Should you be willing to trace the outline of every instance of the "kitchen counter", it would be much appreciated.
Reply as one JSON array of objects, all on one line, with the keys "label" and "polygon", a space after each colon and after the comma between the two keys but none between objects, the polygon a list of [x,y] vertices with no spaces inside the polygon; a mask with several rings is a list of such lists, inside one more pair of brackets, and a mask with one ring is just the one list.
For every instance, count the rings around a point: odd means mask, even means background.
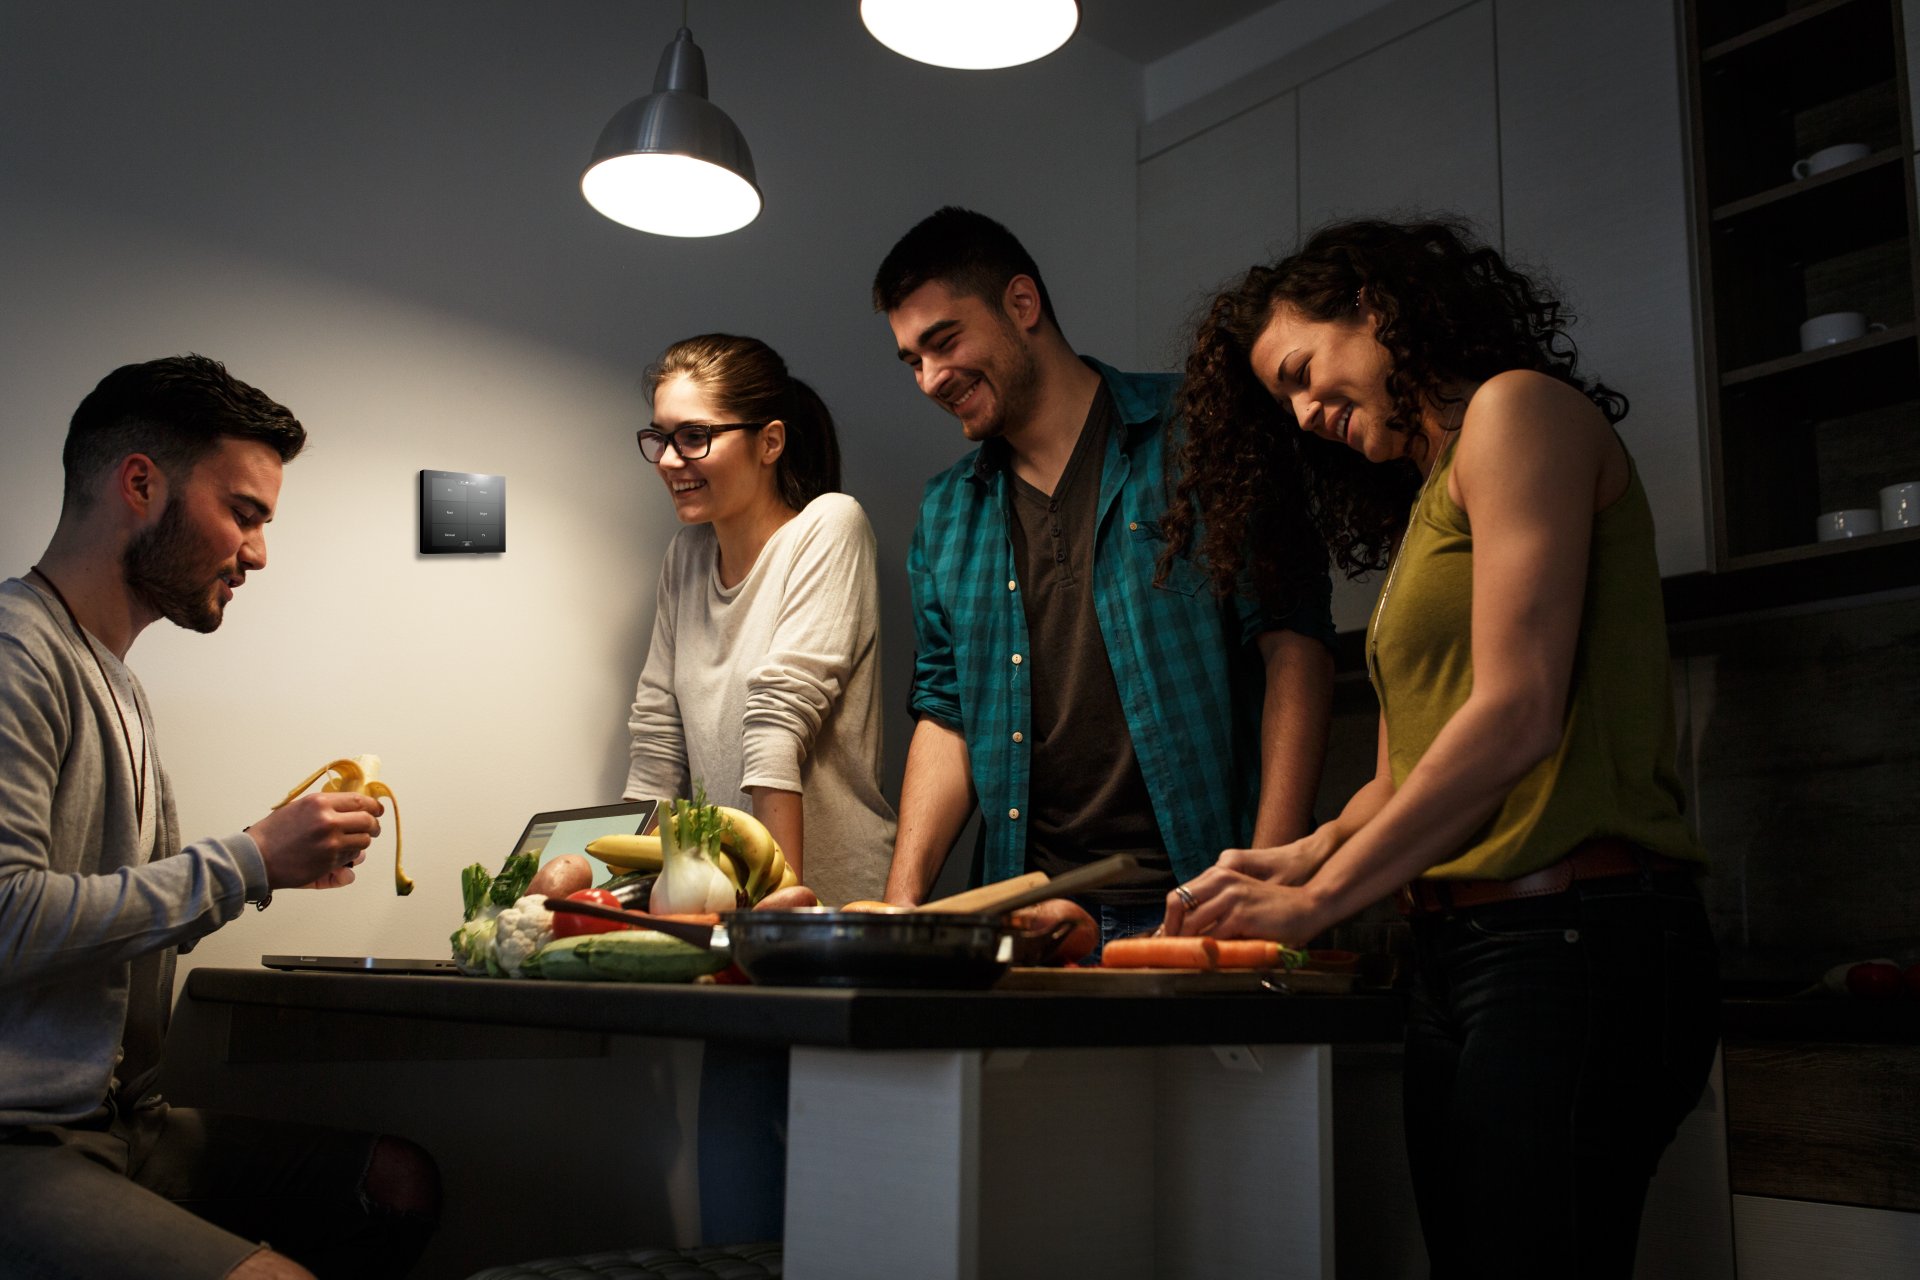
[{"label": "kitchen counter", "polygon": [[187,977],[188,998],[239,1007],[345,1011],[423,1019],[760,1044],[878,1050],[1032,1048],[1204,1045],[1217,1043],[1328,1044],[1399,1042],[1404,1014],[1402,1000],[1392,995],[1184,994],[1175,998],[1104,993],[915,991],[567,982],[199,968]]},{"label": "kitchen counter", "polygon": [[[425,1261],[448,1275],[461,1267],[621,1244],[689,1244],[711,1233],[717,1201],[771,1163],[773,1198],[784,1215],[785,1274],[794,1279],[916,1276],[916,1280],[1248,1274],[1333,1280],[1332,1045],[1398,1042],[1404,1009],[1393,995],[881,991],[574,983],[203,968],[188,975],[169,1045],[168,1091],[182,1101],[402,1131],[437,1152],[465,1225]],[[712,1067],[743,1053],[784,1063],[785,1157],[726,1158],[763,1100],[717,1091]],[[675,1207],[700,1160],[697,1212]],[[551,1194],[533,1211],[528,1189],[570,1189],[579,1206]],[[568,1119],[565,1142],[547,1126]]]}]

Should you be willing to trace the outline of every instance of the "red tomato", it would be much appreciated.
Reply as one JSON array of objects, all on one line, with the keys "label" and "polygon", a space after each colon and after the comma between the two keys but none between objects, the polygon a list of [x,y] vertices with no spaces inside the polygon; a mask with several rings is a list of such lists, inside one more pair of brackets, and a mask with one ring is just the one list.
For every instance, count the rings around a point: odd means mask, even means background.
[{"label": "red tomato", "polygon": [[1905,992],[1905,982],[1899,968],[1891,963],[1869,962],[1855,965],[1848,970],[1846,977],[1848,990],[1852,995],[1873,998],[1897,997]]},{"label": "red tomato", "polygon": [[[574,913],[554,912],[553,932],[556,939],[580,935],[606,933],[630,929],[636,926]],[[596,905],[619,909],[623,904],[610,890],[589,888],[566,895],[566,900],[587,902]]]}]

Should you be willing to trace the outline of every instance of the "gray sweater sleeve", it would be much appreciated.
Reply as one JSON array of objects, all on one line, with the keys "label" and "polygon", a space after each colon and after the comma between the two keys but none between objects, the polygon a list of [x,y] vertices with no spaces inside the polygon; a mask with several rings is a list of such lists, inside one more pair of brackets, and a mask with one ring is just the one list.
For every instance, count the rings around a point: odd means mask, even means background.
[{"label": "gray sweater sleeve", "polygon": [[[167,947],[190,943],[229,921],[266,888],[265,869],[256,844],[244,834],[196,842],[171,856],[143,862],[132,798],[131,769],[118,739],[108,742],[98,727],[103,711],[93,684],[43,635],[0,634],[0,861],[0,990],[59,982]],[[160,832],[162,851],[171,842],[171,832]]]}]

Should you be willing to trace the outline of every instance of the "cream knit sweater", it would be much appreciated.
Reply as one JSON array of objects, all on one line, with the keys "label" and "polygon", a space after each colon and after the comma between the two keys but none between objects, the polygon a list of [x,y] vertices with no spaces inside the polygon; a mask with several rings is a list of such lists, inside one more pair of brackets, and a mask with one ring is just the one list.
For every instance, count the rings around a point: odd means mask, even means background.
[{"label": "cream knit sweater", "polygon": [[896,815],[880,790],[881,712],[875,540],[863,510],[850,496],[830,492],[817,498],[771,537],[744,580],[729,589],[719,585],[717,541],[711,525],[688,526],[675,535],[661,572],[654,629],[630,716],[632,761],[624,795],[631,799],[685,796],[700,782],[711,801],[750,810],[747,787],[764,786],[803,794],[805,880],[827,905],[881,896],[892,849]]}]

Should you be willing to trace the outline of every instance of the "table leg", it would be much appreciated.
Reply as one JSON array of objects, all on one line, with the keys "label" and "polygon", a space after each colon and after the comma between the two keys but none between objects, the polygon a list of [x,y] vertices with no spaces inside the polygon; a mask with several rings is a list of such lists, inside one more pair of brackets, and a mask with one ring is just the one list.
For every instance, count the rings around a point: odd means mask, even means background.
[{"label": "table leg", "polygon": [[785,1273],[794,1280],[910,1276],[932,1280],[1098,1275],[1116,1280],[1188,1275],[1245,1275],[1332,1280],[1330,1052],[1324,1045],[1154,1049],[883,1052],[794,1049],[790,1098]]},{"label": "table leg", "polygon": [[791,1280],[896,1280],[978,1280],[977,1178],[981,1051],[868,1052],[795,1047],[790,1070],[787,1178],[783,1274]]}]

